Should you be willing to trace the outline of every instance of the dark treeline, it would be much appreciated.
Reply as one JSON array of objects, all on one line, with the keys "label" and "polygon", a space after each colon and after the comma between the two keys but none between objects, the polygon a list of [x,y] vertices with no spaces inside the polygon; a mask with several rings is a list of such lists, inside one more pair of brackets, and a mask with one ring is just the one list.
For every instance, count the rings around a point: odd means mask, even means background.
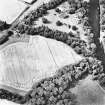
[{"label": "dark treeline", "polygon": [[89,6],[88,3],[88,2],[81,0],[67,0],[70,5],[70,8],[69,13],[71,14],[75,13],[78,9],[83,8],[87,8]]},{"label": "dark treeline", "polygon": [[8,24],[5,22],[0,20],[0,31],[2,31],[8,29],[10,26],[10,24]]},{"label": "dark treeline", "polygon": [[69,32],[71,33],[62,32],[57,30],[53,30],[45,26],[33,27],[28,26],[23,24],[19,24],[18,28],[16,29],[20,32],[18,33],[24,34],[25,33],[31,35],[38,35],[43,36],[47,38],[55,39],[55,40],[63,42],[70,46],[79,54],[86,56],[93,56],[91,51],[90,51],[87,49],[85,48],[87,47],[86,43],[82,40],[80,40],[80,39],[75,37],[73,34],[74,33]]},{"label": "dark treeline", "polygon": [[61,69],[60,68],[58,72],[55,76],[48,78],[44,79],[34,85],[32,90],[26,95],[26,100],[29,100],[29,104],[30,103],[33,105],[72,105],[78,105],[77,103],[76,96],[73,94],[72,93],[70,89],[74,87],[75,87],[79,80],[83,79],[84,78],[90,74],[94,75],[93,76],[93,79],[97,79],[97,80],[102,78],[105,74],[103,76],[103,68],[100,61],[90,58],[86,58],[88,59],[84,59],[77,64],[73,65],[70,65],[66,66]]},{"label": "dark treeline", "polygon": [[2,36],[0,36],[0,45],[4,44],[4,43],[10,39],[8,38],[14,34],[13,31],[9,30],[6,30],[2,32]]},{"label": "dark treeline", "polygon": [[[86,49],[86,43],[83,41],[79,39],[78,34],[76,37],[73,33],[69,32],[70,33],[63,32],[56,30],[57,31],[49,29],[48,27],[42,26],[36,28],[32,28],[33,21],[34,21],[38,18],[42,16],[47,13],[47,10],[52,9],[56,7],[67,0],[54,0],[50,2],[42,5],[37,9],[32,11],[23,19],[21,23],[20,23],[13,28],[15,28],[20,32],[18,33],[24,34],[24,33],[32,35],[39,35],[49,38],[55,39],[59,41],[61,41],[69,45],[73,48],[74,48],[77,53],[79,54],[83,54],[85,56],[89,56],[93,54],[94,53],[90,50],[91,51],[87,50]],[[84,2],[80,0],[81,1],[80,4],[82,3],[82,7],[85,7],[86,10],[84,14],[85,15],[87,14],[88,6],[87,2]],[[85,17],[85,16],[80,19],[84,20],[84,26],[87,26],[85,27],[89,26],[87,21],[88,21]],[[74,2],[70,4],[70,5],[72,4],[76,4],[76,5],[79,3]],[[72,0],[68,0],[69,4]],[[75,37],[77,38],[72,38]]]},{"label": "dark treeline", "polygon": [[26,102],[25,97],[18,94],[19,93],[15,93],[9,92],[9,91],[4,89],[0,89],[0,99],[6,99],[13,102],[20,103],[22,104]]},{"label": "dark treeline", "polygon": [[99,0],[100,2],[100,8],[101,6],[100,15],[100,28],[103,32],[105,29],[105,0]]},{"label": "dark treeline", "polygon": [[26,15],[22,21],[24,21],[24,23],[28,25],[32,25],[33,24],[33,20],[34,21],[40,17],[41,17],[46,14],[47,14],[47,12],[48,10],[56,8],[57,6],[66,1],[68,0],[52,0],[52,1],[45,4],[43,4],[35,10],[31,11],[27,16]]}]

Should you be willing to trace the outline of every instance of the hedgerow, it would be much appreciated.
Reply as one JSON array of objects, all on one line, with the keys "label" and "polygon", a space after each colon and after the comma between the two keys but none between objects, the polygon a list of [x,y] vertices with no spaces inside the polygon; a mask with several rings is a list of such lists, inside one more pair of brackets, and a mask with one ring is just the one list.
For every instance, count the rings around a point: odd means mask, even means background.
[{"label": "hedgerow", "polygon": [[0,20],[0,31],[2,31],[7,29],[11,26],[5,22]]},{"label": "hedgerow", "polygon": [[26,100],[28,100],[31,105],[73,105],[78,105],[77,103],[76,96],[72,93],[70,89],[76,86],[76,85],[79,81],[80,80],[84,78],[90,74],[92,74],[94,78],[94,72],[95,70],[97,77],[98,75],[97,81],[100,78],[103,72],[103,68],[100,61],[90,58],[86,58],[88,59],[84,59],[77,64],[73,65],[69,65],[62,68],[58,70],[57,74],[55,76],[48,78],[42,80],[34,85],[32,89],[26,96]]},{"label": "hedgerow", "polygon": [[89,3],[85,1],[81,0],[67,0],[70,6],[69,12],[70,14],[74,14],[78,9],[83,8],[87,8],[89,5]]},{"label": "hedgerow", "polygon": [[100,27],[101,31],[104,31],[105,29],[105,1],[103,0],[99,0],[100,2]]},{"label": "hedgerow", "polygon": [[[35,10],[32,10],[29,14],[25,16],[22,20],[24,23],[24,24],[28,25],[32,25],[34,22],[35,21],[40,17],[44,16],[44,15],[48,14],[48,10],[54,9],[64,2],[65,2],[68,0],[53,0],[47,3],[45,3],[40,6]],[[85,8],[89,5],[88,4],[87,2],[84,2],[80,0],[77,2],[70,3],[72,1],[68,1],[69,3],[71,7],[70,6],[70,11],[73,11],[71,10],[75,11],[73,12],[74,14],[76,10],[77,10],[82,7],[86,7]],[[79,4],[81,5],[78,5]],[[76,9],[73,9],[74,8]]]},{"label": "hedgerow", "polygon": [[0,99],[6,99],[13,102],[17,103],[21,103],[22,104],[26,102],[25,97],[18,94],[19,93],[14,93],[4,89],[0,89]]},{"label": "hedgerow", "polygon": [[91,52],[87,49],[86,48],[87,46],[85,41],[81,40],[77,37],[76,39],[75,35],[73,38],[73,33],[70,32],[68,33],[56,30],[53,30],[49,28],[46,26],[33,27],[29,27],[29,26],[23,24],[19,24],[18,29],[16,29],[20,32],[19,33],[23,34],[25,33],[29,35],[38,35],[43,36],[47,38],[55,39],[55,40],[63,42],[70,46],[79,54],[86,56],[91,56],[89,55],[93,56],[92,53],[93,52]]},{"label": "hedgerow", "polygon": [[45,4],[43,4],[35,10],[31,11],[28,15],[26,15],[22,21],[25,21],[23,22],[27,25],[32,25],[34,20],[35,22],[38,18],[43,16],[47,14],[48,12],[47,11],[55,8],[62,3],[68,0],[53,0]]},{"label": "hedgerow", "polygon": [[[36,10],[31,11],[22,21],[22,22],[17,24],[14,28],[16,28],[17,29],[19,33],[24,34],[24,33],[32,35],[40,35],[45,37],[48,38],[57,39],[55,40],[61,41],[67,44],[73,48],[74,48],[75,51],[79,54],[86,56],[94,56],[94,52],[90,50],[92,48],[88,49],[87,50],[87,45],[85,44],[88,44],[83,41],[79,39],[81,38],[77,36],[70,32],[69,33],[63,32],[57,30],[49,29],[49,28],[44,26],[34,27],[31,23],[40,17],[41,17],[47,13],[47,9],[48,10],[52,9],[56,7],[60,4],[68,0],[54,0],[50,2],[42,5]],[[81,1],[75,2],[74,2],[69,5],[76,4],[77,6],[78,2],[80,2],[80,3],[82,7],[80,7],[80,8],[84,8],[84,13],[82,14],[85,16],[80,19],[85,21],[83,21],[83,23],[85,28],[90,27],[88,26],[90,25],[86,26],[88,24],[88,20],[84,17],[86,17],[88,13],[87,14],[88,10],[88,3],[86,3],[80,0]],[[91,33],[86,32],[88,33],[88,37],[90,38],[89,34]],[[70,3],[72,1],[74,1],[72,0],[70,1],[68,2]],[[77,8],[79,9],[79,7]]]}]

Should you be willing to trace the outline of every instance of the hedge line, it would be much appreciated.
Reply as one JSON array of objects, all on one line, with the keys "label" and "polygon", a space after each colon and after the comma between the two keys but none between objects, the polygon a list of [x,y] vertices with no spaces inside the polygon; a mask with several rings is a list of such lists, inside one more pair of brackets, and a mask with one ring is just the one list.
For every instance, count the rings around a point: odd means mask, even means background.
[{"label": "hedge line", "polygon": [[[77,102],[76,97],[75,95],[71,93],[70,89],[74,87],[75,87],[79,80],[85,78],[87,75],[92,74],[96,77],[96,74],[98,78],[97,79],[101,78],[101,76],[103,73],[103,68],[100,61],[93,59],[87,58],[78,63],[79,64],[65,66],[65,67],[59,70],[57,74],[53,77],[47,78],[42,80],[34,85],[32,90],[26,95],[26,100],[29,100],[29,103],[31,103],[31,105],[78,105]],[[95,71],[95,75],[94,73]]]},{"label": "hedge line", "polygon": [[[70,1],[68,0],[53,0],[45,4],[43,4],[36,9],[37,10],[33,10],[27,15],[26,15],[22,21],[25,21],[23,22],[27,25],[32,25],[34,21],[35,21],[40,17],[44,16],[45,15],[49,13],[46,11],[53,9],[54,9],[61,4],[66,1],[68,1],[70,4]],[[80,8],[85,7],[85,9],[88,5],[88,3],[86,2],[84,2],[80,0],[81,1],[75,2],[72,3],[72,1],[70,5],[71,7],[70,12],[72,8],[76,8],[74,10],[74,14],[76,10]]]},{"label": "hedge line", "polygon": [[86,49],[87,46],[85,41],[81,40],[77,37],[77,38],[72,34],[74,33],[69,32],[71,33],[61,32],[63,31],[53,30],[51,29],[46,26],[33,27],[29,27],[29,26],[23,24],[19,24],[18,28],[16,29],[20,32],[19,33],[23,34],[25,33],[29,35],[38,35],[43,36],[47,38],[55,39],[55,40],[63,42],[70,46],[79,54],[86,56],[94,56],[92,55],[93,53]]},{"label": "hedge line", "polygon": [[10,24],[8,24],[5,22],[0,20],[0,31],[2,31],[8,29],[10,26]]},{"label": "hedge line", "polygon": [[55,8],[62,3],[68,0],[53,0],[45,4],[43,4],[35,10],[31,11],[28,15],[26,15],[22,21],[24,21],[24,23],[28,25],[32,25],[33,23],[33,21],[35,21],[40,17],[41,17],[46,14],[47,14],[47,11]]},{"label": "hedge line", "polygon": [[1,89],[0,90],[0,99],[6,99],[13,102],[20,103],[22,104],[26,102],[25,97],[22,96],[17,93],[13,93],[8,91],[9,90]]}]

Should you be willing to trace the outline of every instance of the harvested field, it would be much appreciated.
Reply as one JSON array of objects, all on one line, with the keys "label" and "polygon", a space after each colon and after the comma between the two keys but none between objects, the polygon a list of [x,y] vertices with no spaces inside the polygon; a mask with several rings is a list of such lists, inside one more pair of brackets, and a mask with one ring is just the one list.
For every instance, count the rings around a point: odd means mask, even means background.
[{"label": "harvested field", "polygon": [[0,60],[1,64],[0,65],[2,69],[1,68],[0,84],[3,85],[9,86],[15,88],[26,91],[29,91],[31,88],[34,82],[37,82],[42,79],[46,77],[49,77],[54,75],[58,69],[66,65],[72,64],[77,62],[83,59],[83,57],[76,54],[73,50],[73,49],[66,45],[58,41],[53,40],[51,39],[47,39],[43,37],[39,36],[32,36],[34,37],[30,37],[29,42],[18,42],[12,43],[9,45],[8,45],[1,49],[0,54]]}]

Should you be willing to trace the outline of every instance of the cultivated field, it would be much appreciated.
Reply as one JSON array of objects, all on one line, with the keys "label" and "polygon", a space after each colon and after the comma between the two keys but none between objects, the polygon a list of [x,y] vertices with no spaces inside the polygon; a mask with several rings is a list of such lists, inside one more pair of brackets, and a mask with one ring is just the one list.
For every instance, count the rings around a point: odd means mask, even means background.
[{"label": "cultivated field", "polygon": [[16,88],[20,90],[27,91],[25,92],[29,91],[34,83],[40,81],[41,79],[53,76],[56,72],[57,70],[67,65],[76,63],[83,59],[83,57],[78,55],[74,52],[72,48],[71,48],[65,44],[60,42],[58,42],[52,39],[47,39],[43,37],[35,36],[36,37],[32,36],[29,38],[29,42],[18,42],[12,43],[9,45],[8,45],[1,49],[0,54],[0,62],[1,69],[0,80],[0,84],[3,85],[9,86],[16,89]]}]

